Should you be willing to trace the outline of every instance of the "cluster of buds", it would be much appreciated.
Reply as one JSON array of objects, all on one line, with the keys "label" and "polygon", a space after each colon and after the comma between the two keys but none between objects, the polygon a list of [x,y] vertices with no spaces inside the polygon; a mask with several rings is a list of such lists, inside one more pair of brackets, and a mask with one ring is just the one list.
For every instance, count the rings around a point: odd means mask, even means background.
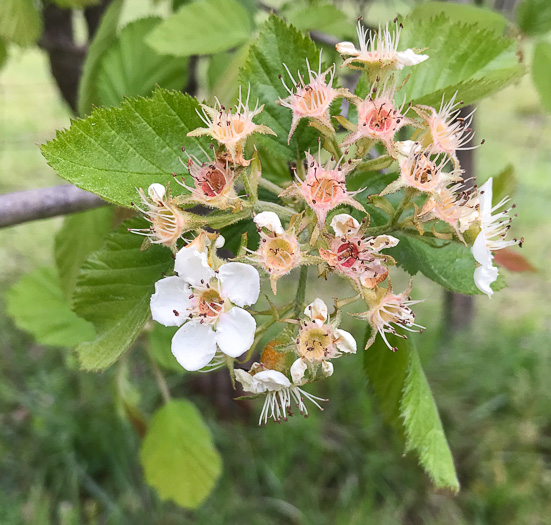
[{"label": "cluster of buds", "polygon": [[[349,41],[336,45],[344,60],[342,66],[365,71],[370,88],[363,98],[335,85],[336,64],[323,69],[321,55],[317,72],[305,61],[306,77],[298,70],[296,78],[283,63],[292,86],[280,75],[287,97],[273,102],[292,111],[288,142],[303,119],[320,132],[317,156],[306,150],[294,169],[294,181],[279,186],[262,178],[262,168],[255,148],[252,158],[247,158],[246,141],[254,134],[276,135],[269,127],[253,122],[265,106],[249,109],[250,87],[245,101],[240,97],[234,112],[217,101],[213,108],[202,104],[200,116],[206,126],[189,132],[188,137],[210,136],[213,140],[211,155],[190,142],[194,152],[181,161],[188,173],[174,176],[187,193],[173,198],[169,189],[154,183],[146,194],[140,189],[141,210],[152,226],[146,230],[132,230],[147,236],[149,241],[166,245],[175,252],[174,274],[158,280],[150,303],[153,319],[167,326],[179,326],[172,342],[172,353],[186,370],[209,370],[226,365],[243,390],[253,396],[266,396],[259,422],[286,420],[295,405],[302,414],[308,415],[305,399],[321,409],[321,399],[303,390],[303,386],[333,376],[335,359],[358,351],[353,335],[341,329],[341,306],[358,301],[365,305],[351,318],[369,322],[371,333],[366,350],[379,336],[390,350],[397,351],[390,336],[406,338],[408,332],[420,332],[425,328],[416,322],[410,285],[403,293],[394,293],[388,270],[396,263],[387,251],[398,245],[400,231],[469,243],[478,266],[473,277],[477,287],[490,296],[498,271],[493,265],[493,252],[520,241],[504,239],[510,226],[509,211],[499,211],[509,200],[492,205],[492,179],[478,189],[464,179],[456,151],[470,147],[472,113],[462,119],[456,95],[436,108],[400,103],[395,72],[421,63],[430,58],[416,50],[398,51],[401,25],[390,31],[388,26],[371,33],[358,21],[359,49]],[[317,265],[321,279],[332,273],[346,281],[357,295],[347,299],[335,298],[335,309],[330,316],[326,303],[318,297],[304,308],[304,271],[298,287],[296,304],[277,306],[270,300],[270,309],[262,312],[246,310],[257,302],[260,292],[260,271],[269,278],[272,294],[276,297],[278,281],[304,265]],[[348,189],[350,177],[372,160],[373,151],[383,151],[400,174],[376,196]],[[247,233],[243,234],[240,248],[231,262],[221,259],[217,251],[225,243],[221,234],[205,232],[206,225],[216,229],[243,219],[255,222],[259,244],[249,247]],[[236,359],[245,354],[248,362],[267,327],[276,322],[287,323],[280,336],[264,347],[260,358],[246,370],[234,367]],[[332,103],[344,97],[356,106],[357,122],[334,117],[349,133],[338,136],[331,115]],[[371,227],[367,204],[376,204],[390,216],[388,224]],[[278,203],[258,200],[258,187],[262,184],[279,198]],[[403,201],[396,209],[384,196],[403,190]],[[213,214],[197,215],[187,208],[198,205],[217,210]],[[414,128],[410,139],[398,141],[395,136],[403,128]],[[257,316],[271,315],[269,322],[257,325]],[[424,230],[430,221],[433,233]],[[238,188],[247,192],[239,198]],[[295,318],[285,318],[293,310]]]}]

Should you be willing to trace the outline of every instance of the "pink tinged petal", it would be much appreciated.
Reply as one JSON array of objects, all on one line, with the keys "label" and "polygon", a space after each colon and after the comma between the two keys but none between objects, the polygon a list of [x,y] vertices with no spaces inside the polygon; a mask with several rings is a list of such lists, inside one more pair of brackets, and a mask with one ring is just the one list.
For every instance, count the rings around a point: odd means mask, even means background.
[{"label": "pink tinged petal", "polygon": [[325,322],[327,318],[328,310],[327,306],[323,300],[317,297],[314,301],[305,308],[304,313],[313,321],[317,323],[315,324],[321,325]]},{"label": "pink tinged petal", "polygon": [[491,266],[493,258],[490,249],[488,248],[486,238],[482,230],[477,236],[471,249],[473,256],[478,263],[484,266]]},{"label": "pink tinged petal", "polygon": [[265,370],[254,375],[254,379],[257,383],[257,390],[259,393],[269,391],[278,391],[291,386],[291,383],[287,377],[280,372],[273,370]]},{"label": "pink tinged petal", "polygon": [[351,235],[356,234],[360,227],[360,223],[353,217],[348,214],[338,214],[333,217],[330,224],[336,235],[340,236]]},{"label": "pink tinged petal", "polygon": [[429,58],[429,55],[419,54],[416,53],[411,49],[404,50],[406,51],[396,53],[398,61],[401,65],[407,66],[411,66],[416,65],[423,62]]},{"label": "pink tinged petal", "polygon": [[221,266],[218,273],[218,278],[221,284],[222,290],[222,294],[232,302],[241,307],[254,304],[258,299],[260,288],[260,279],[258,271],[250,265],[236,262],[230,262]]},{"label": "pink tinged petal", "polygon": [[161,279],[155,283],[155,293],[151,296],[150,305],[153,319],[161,324],[165,326],[181,326],[187,319],[187,309],[189,305],[189,296],[191,292],[189,287],[183,278],[172,276]]},{"label": "pink tinged petal", "polygon": [[271,231],[276,234],[280,235],[284,233],[280,220],[276,213],[267,211],[260,213],[254,217],[254,223],[261,228],[265,228]]},{"label": "pink tinged petal", "polygon": [[194,287],[202,281],[208,282],[215,276],[215,272],[209,265],[207,261],[207,253],[198,251],[195,246],[188,248],[184,247],[176,254],[175,269],[179,276]]},{"label": "pink tinged petal", "polygon": [[253,345],[256,326],[256,322],[251,314],[239,307],[235,307],[225,313],[220,315],[220,318],[216,327],[216,341],[220,350],[230,357],[238,357],[248,350]]},{"label": "pink tinged petal", "polygon": [[480,291],[491,297],[494,292],[491,288],[491,284],[496,281],[498,274],[498,269],[491,265],[487,266],[481,266],[476,268],[474,274],[474,278],[475,284]]},{"label": "pink tinged petal", "polygon": [[324,377],[328,377],[332,375],[334,371],[334,367],[332,363],[327,361],[322,361],[322,370]]},{"label": "pink tinged petal", "polygon": [[340,329],[336,329],[335,334],[337,337],[335,343],[338,350],[345,353],[356,353],[357,348],[357,344],[353,336],[348,332]]},{"label": "pink tinged petal", "polygon": [[172,352],[181,366],[189,371],[195,371],[200,369],[209,364],[215,355],[216,351],[216,335],[210,326],[194,321],[190,321],[177,331],[172,340]]},{"label": "pink tinged petal", "polygon": [[301,385],[303,384],[303,380],[305,373],[307,369],[307,365],[304,359],[298,358],[292,365],[290,369],[291,376],[294,384]]}]

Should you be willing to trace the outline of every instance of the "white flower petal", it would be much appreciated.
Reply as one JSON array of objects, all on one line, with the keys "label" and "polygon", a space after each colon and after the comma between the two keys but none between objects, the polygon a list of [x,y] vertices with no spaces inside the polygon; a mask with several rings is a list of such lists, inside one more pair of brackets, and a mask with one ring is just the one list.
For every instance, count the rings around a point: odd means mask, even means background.
[{"label": "white flower petal", "polygon": [[210,281],[215,275],[214,270],[209,266],[206,253],[198,251],[194,245],[193,247],[183,247],[176,255],[175,266],[175,270],[178,274],[181,277],[191,285],[194,286],[198,284],[202,281],[206,283]]},{"label": "white flower petal", "polygon": [[189,305],[189,301],[190,289],[187,284],[182,278],[176,276],[172,276],[161,279],[155,283],[155,293],[151,296],[150,303],[152,318],[165,326],[181,326],[187,319],[187,309]]},{"label": "white flower petal", "polygon": [[491,265],[487,266],[481,266],[476,268],[474,274],[474,280],[476,285],[478,289],[490,297],[494,293],[490,285],[497,280],[498,273],[498,269]]},{"label": "white flower petal", "polygon": [[313,302],[306,307],[304,312],[311,320],[315,322],[319,325],[323,324],[327,320],[328,309],[324,301],[320,298],[316,298]]},{"label": "white flower petal", "polygon": [[359,52],[355,47],[355,45],[351,42],[346,41],[338,43],[335,47],[338,53],[342,55],[349,55],[356,56],[360,53]]},{"label": "white flower petal", "polygon": [[240,369],[234,369],[234,372],[236,380],[241,383],[244,390],[248,392],[254,393],[258,393],[255,389],[255,382],[253,377],[249,373],[244,370]]},{"label": "white flower petal", "polygon": [[266,228],[274,233],[279,235],[284,233],[283,226],[282,228],[281,222],[277,214],[273,212],[266,211],[260,213],[253,218],[254,222],[261,228]]},{"label": "white flower petal", "polygon": [[222,286],[222,294],[232,302],[241,307],[254,304],[258,299],[260,288],[260,279],[258,271],[250,265],[236,262],[230,262],[221,266],[218,273],[218,278]]},{"label": "white flower petal", "polygon": [[256,322],[251,314],[239,307],[235,307],[225,313],[220,315],[220,318],[216,327],[216,341],[220,349],[227,355],[234,358],[240,356],[250,348],[253,343],[256,327]]},{"label": "white flower petal", "polygon": [[325,377],[328,377],[332,375],[334,371],[334,367],[332,363],[328,361],[322,361],[322,371]]},{"label": "white flower petal", "polygon": [[260,393],[268,391],[278,391],[291,386],[291,383],[287,377],[280,372],[273,370],[265,370],[256,374],[255,374],[253,378],[257,383],[256,390]]},{"label": "white flower petal", "polygon": [[339,236],[354,235],[358,231],[360,227],[360,223],[353,217],[347,214],[338,214],[333,217],[330,224],[336,235]]},{"label": "white flower petal", "polygon": [[345,353],[356,353],[357,348],[357,344],[353,336],[348,332],[340,329],[336,329],[335,334],[337,338],[335,342],[338,350]]},{"label": "white flower petal", "polygon": [[154,183],[149,186],[148,191],[149,197],[153,200],[158,201],[162,201],[164,197],[166,192],[166,188],[162,185],[158,183]]},{"label": "white flower petal", "polygon": [[483,266],[491,266],[492,264],[493,257],[491,252],[487,245],[486,237],[483,230],[477,236],[475,240],[471,249],[473,256],[477,262]]},{"label": "white flower petal", "polygon": [[493,190],[493,179],[491,176],[483,185],[478,188],[478,198],[480,206],[480,215],[484,218],[490,218],[492,210]]},{"label": "white flower petal", "polygon": [[298,358],[292,365],[290,369],[291,376],[294,384],[301,385],[303,384],[303,380],[305,373],[307,369],[307,365],[304,359]]},{"label": "white flower petal", "polygon": [[181,366],[189,371],[195,371],[200,369],[207,365],[214,358],[216,351],[216,339],[215,334],[210,326],[194,321],[190,321],[177,331],[172,340],[172,352]]},{"label": "white flower petal", "polygon": [[223,235],[219,235],[216,239],[215,243],[215,247],[218,248],[218,249],[223,247],[225,243],[225,239]]},{"label": "white flower petal", "polygon": [[401,52],[397,52],[396,54],[398,58],[399,63],[405,66],[411,66],[416,65],[423,62],[429,58],[429,55],[419,54],[415,53],[412,49],[408,49]]},{"label": "white flower petal", "polygon": [[396,238],[390,235],[382,235],[374,238],[368,241],[367,243],[374,252],[377,252],[384,249],[391,248],[395,246],[399,243],[399,239]]},{"label": "white flower petal", "polygon": [[420,151],[421,147],[420,143],[416,141],[407,140],[405,141],[399,141],[395,142],[395,147],[399,155],[403,157],[408,157],[412,151],[416,153]]}]

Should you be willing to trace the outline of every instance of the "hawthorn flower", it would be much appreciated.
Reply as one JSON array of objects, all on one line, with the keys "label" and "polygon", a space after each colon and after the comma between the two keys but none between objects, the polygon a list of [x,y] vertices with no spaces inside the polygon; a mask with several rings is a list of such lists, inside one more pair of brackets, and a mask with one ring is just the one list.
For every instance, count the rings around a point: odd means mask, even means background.
[{"label": "hawthorn flower", "polygon": [[430,198],[424,204],[418,216],[421,221],[426,222],[435,219],[442,220],[452,227],[459,239],[464,242],[463,234],[478,217],[477,201],[474,188],[466,188],[461,181],[448,187],[444,186],[436,190]]},{"label": "hawthorn flower", "polygon": [[310,153],[306,151],[307,172],[305,181],[299,180],[280,194],[281,197],[295,195],[302,197],[317,216],[319,228],[323,227],[328,212],[341,204],[347,204],[365,212],[363,206],[352,198],[362,190],[354,192],[348,192],[346,188],[345,177],[355,166],[352,162],[342,164],[343,157],[330,169],[330,164],[334,161],[333,157],[323,168],[321,164],[320,153],[317,162]]},{"label": "hawthorn flower", "polygon": [[210,207],[221,209],[226,209],[232,206],[237,197],[234,187],[235,173],[235,167],[229,163],[229,159],[221,160],[217,158],[212,159],[203,150],[208,162],[201,162],[194,156],[188,155],[188,160],[185,165],[189,172],[194,182],[194,187],[188,187],[185,183],[183,177],[181,182],[177,180],[177,182],[191,192],[191,198],[197,202]]},{"label": "hawthorn flower", "polygon": [[176,255],[175,266],[176,276],[165,277],[157,282],[150,303],[153,319],[166,326],[181,326],[172,339],[172,351],[177,360],[186,370],[193,371],[203,368],[216,356],[217,348],[224,354],[235,359],[251,347],[256,329],[256,323],[253,317],[242,307],[254,304],[258,298],[260,285],[258,272],[251,265],[236,262],[224,263],[216,271],[209,265],[206,251],[200,251],[193,245],[181,249]]},{"label": "hawthorn flower", "polygon": [[341,55],[348,57],[340,67],[348,66],[352,69],[363,69],[379,71],[384,70],[401,70],[405,66],[411,66],[416,65],[428,59],[428,55],[419,54],[412,50],[398,51],[398,47],[402,25],[397,23],[394,33],[390,32],[388,22],[384,30],[380,25],[378,31],[373,32],[363,26],[358,19],[357,32],[360,49],[356,48],[352,42],[341,42],[336,45],[337,52]]},{"label": "hawthorn flower", "polygon": [[445,173],[444,169],[448,162],[448,158],[441,156],[432,157],[428,150],[420,151],[417,143],[412,142],[408,148],[404,147],[402,151],[407,152],[407,156],[400,154],[399,159],[400,174],[399,178],[388,185],[379,195],[382,196],[395,192],[406,187],[413,188],[425,193],[433,194],[443,187],[453,182],[462,181],[461,170],[453,170]]},{"label": "hawthorn flower", "polygon": [[406,118],[402,113],[403,106],[398,108],[394,101],[395,85],[392,81],[384,83],[380,90],[380,82],[375,81],[367,97],[363,100],[356,102],[358,115],[358,123],[350,134],[344,140],[341,146],[347,146],[353,144],[362,139],[382,142],[390,155],[395,157],[397,153],[394,146],[394,137],[397,131],[406,125],[415,123],[410,119]]},{"label": "hawthorn flower", "polygon": [[249,110],[250,89],[250,85],[245,103],[242,99],[241,86],[239,90],[239,97],[235,113],[221,105],[217,98],[213,109],[205,104],[200,104],[203,111],[203,116],[198,112],[199,116],[207,127],[205,128],[197,128],[186,135],[196,137],[206,135],[210,136],[220,144],[224,145],[234,160],[242,157],[243,147],[248,137],[254,133],[269,134],[276,135],[271,129],[264,125],[258,125],[253,123],[253,118],[263,111],[264,105],[258,107],[258,102],[253,110]]},{"label": "hawthorn flower", "polygon": [[411,332],[421,332],[425,327],[415,323],[415,315],[410,306],[422,302],[422,300],[418,300],[412,301],[409,296],[411,289],[411,282],[407,289],[400,294],[393,294],[392,285],[389,280],[388,289],[380,288],[374,293],[371,303],[372,305],[369,311],[352,315],[368,321],[372,329],[372,334],[366,345],[366,349],[372,345],[378,333],[379,333],[387,346],[391,351],[396,351],[396,348],[392,347],[386,338],[386,334],[390,333],[405,339],[407,336],[403,334],[399,334],[395,329],[402,328]]},{"label": "hawthorn flower", "polygon": [[158,183],[154,183],[148,187],[148,198],[142,188],[138,190],[141,202],[141,206],[134,205],[142,213],[151,225],[150,229],[130,229],[129,231],[136,234],[145,236],[152,244],[162,244],[174,249],[178,240],[183,233],[193,228],[193,215],[183,211],[176,205],[164,186]]},{"label": "hawthorn flower", "polygon": [[[290,97],[283,99],[279,98],[279,104],[292,110],[292,121],[288,139],[289,143],[300,120],[304,118],[316,121],[329,130],[334,133],[329,111],[331,103],[338,97],[353,97],[347,89],[337,89],[332,87],[335,74],[335,64],[322,73],[321,68],[321,54],[317,73],[311,69],[308,59],[306,61],[309,81],[307,85],[302,75],[297,71],[298,83],[294,78],[287,66],[283,64],[297,92],[289,88],[282,78],[282,82]],[[329,75],[329,79],[325,78]]]},{"label": "hawthorn flower", "polygon": [[419,136],[418,139],[423,148],[427,148],[432,153],[442,153],[446,154],[452,158],[455,166],[459,168],[459,164],[456,153],[459,150],[473,149],[479,146],[470,147],[466,147],[473,137],[474,132],[470,127],[473,118],[474,110],[470,114],[463,118],[459,118],[461,102],[455,102],[457,94],[456,92],[449,102],[444,103],[444,95],[438,112],[430,106],[414,106],[413,109],[424,121],[426,128]]},{"label": "hawthorn flower", "polygon": [[507,240],[505,238],[513,218],[509,216],[510,209],[499,212],[497,211],[510,201],[509,197],[504,198],[496,206],[492,206],[493,188],[493,179],[491,178],[478,189],[480,232],[475,240],[471,250],[475,259],[480,266],[475,269],[474,278],[477,288],[490,297],[494,294],[490,285],[497,279],[498,269],[493,266],[493,252],[523,242],[517,239]]},{"label": "hawthorn flower", "polygon": [[386,248],[391,248],[397,245],[399,241],[394,237],[388,235],[366,238],[360,233],[360,223],[353,217],[347,214],[339,214],[334,216],[331,222],[331,226],[335,233],[335,236],[328,237],[330,241],[329,249],[319,248],[319,254],[331,268],[349,277],[368,288],[373,288],[378,284],[386,279],[389,269],[381,263],[390,257],[377,253]]},{"label": "hawthorn flower", "polygon": [[304,399],[310,401],[322,411],[324,410],[317,401],[328,401],[308,393],[290,381],[286,375],[279,371],[268,369],[258,363],[254,363],[249,372],[241,369],[235,369],[235,377],[242,385],[244,390],[252,394],[259,395],[265,394],[266,396],[259,420],[259,425],[266,424],[269,418],[277,422],[282,420],[286,421],[288,415],[292,415],[291,410],[293,403],[297,406],[301,414],[308,417],[308,411]]},{"label": "hawthorn flower", "polygon": [[328,312],[327,307],[323,300],[318,298],[306,307],[304,313],[310,320],[303,320],[300,324],[299,332],[296,341],[296,351],[298,358],[291,367],[290,371],[294,384],[303,384],[306,371],[310,370],[310,378],[314,378],[320,364],[323,376],[330,376],[333,372],[333,364],[328,360],[339,357],[344,353],[356,353],[357,345],[352,335],[348,332],[337,328],[331,324],[326,322],[328,318]]},{"label": "hawthorn flower", "polygon": [[252,256],[251,260],[258,263],[269,273],[271,286],[274,294],[277,294],[277,280],[288,273],[303,262],[298,239],[292,231],[284,231],[279,218],[274,212],[263,212],[255,216],[254,221],[257,225],[260,238],[259,246],[256,252],[252,252]]}]

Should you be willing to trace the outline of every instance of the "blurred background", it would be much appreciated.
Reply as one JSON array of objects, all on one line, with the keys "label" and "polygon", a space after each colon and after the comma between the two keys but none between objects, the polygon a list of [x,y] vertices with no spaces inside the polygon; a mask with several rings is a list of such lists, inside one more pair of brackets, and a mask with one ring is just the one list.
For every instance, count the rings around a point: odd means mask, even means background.
[{"label": "blurred background", "polygon": [[[452,319],[446,306],[451,300],[441,288],[419,274],[415,279],[416,297],[428,299],[416,307],[417,318],[428,330],[416,341],[446,431],[462,487],[458,495],[435,491],[413,456],[403,456],[403,444],[382,421],[359,366],[360,355],[339,361],[338,372],[313,393],[331,398],[324,413],[313,412],[308,419],[297,417],[282,425],[255,426],[261,402],[236,403],[215,387],[227,381],[221,374],[199,378],[176,371],[166,373],[172,391],[193,400],[204,413],[224,462],[223,476],[207,502],[194,513],[163,502],[144,483],[138,459],[139,438],[116,398],[122,379],[115,369],[101,374],[81,373],[68,350],[39,345],[6,315],[4,294],[21,276],[39,267],[53,264],[53,241],[63,219],[59,217],[0,229],[0,524],[154,523],[247,524],[545,524],[551,521],[551,269],[551,223],[548,215],[551,192],[551,123],[529,76],[480,104],[476,114],[476,133],[486,143],[474,152],[475,173],[480,182],[512,165],[517,183],[513,199],[519,214],[513,225],[513,235],[525,237],[522,253],[537,271],[517,274],[503,270],[508,287],[491,297],[475,297],[472,312]],[[0,73],[0,194],[61,183],[41,156],[38,145],[55,136],[55,130],[67,127],[72,115],[51,77],[47,54],[37,47],[11,47],[8,62]],[[372,25],[410,11],[419,2],[394,0],[334,3],[350,14],[351,27],[359,13]],[[146,414],[159,401],[159,392],[148,367],[143,341],[131,351],[131,380]],[[152,12],[167,13],[167,2],[128,1],[123,15],[128,21]],[[488,4],[514,19],[515,2],[497,1]],[[530,57],[533,44],[529,39],[521,43],[524,54]],[[283,2],[266,2],[277,7]]]}]

